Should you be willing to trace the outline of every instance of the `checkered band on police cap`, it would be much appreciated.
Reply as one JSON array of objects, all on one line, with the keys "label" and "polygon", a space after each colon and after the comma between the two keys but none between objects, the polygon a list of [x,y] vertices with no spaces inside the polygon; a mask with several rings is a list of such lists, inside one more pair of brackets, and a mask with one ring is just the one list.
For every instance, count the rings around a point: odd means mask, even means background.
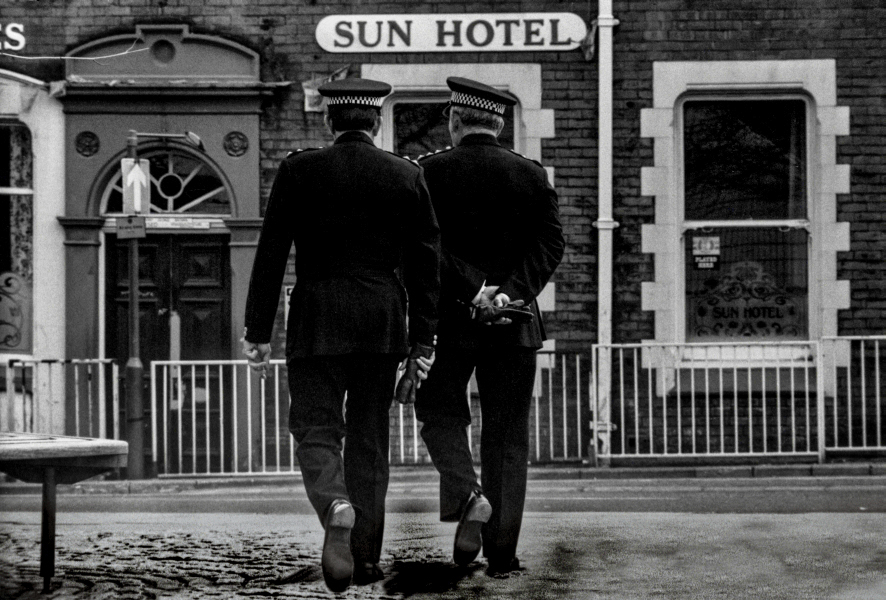
[{"label": "checkered band on police cap", "polygon": [[326,99],[328,105],[356,105],[369,106],[379,108],[382,106],[384,98],[382,97],[358,96],[331,96]]},{"label": "checkered band on police cap", "polygon": [[325,83],[318,87],[318,92],[325,97],[329,106],[341,106],[348,105],[381,108],[384,97],[390,94],[392,88],[388,83],[358,78],[346,78]]},{"label": "checkered band on police cap", "polygon": [[505,111],[505,105],[498,102],[477,96],[461,92],[453,91],[451,99],[451,104],[455,105],[464,106],[490,112],[500,115],[504,115]]}]

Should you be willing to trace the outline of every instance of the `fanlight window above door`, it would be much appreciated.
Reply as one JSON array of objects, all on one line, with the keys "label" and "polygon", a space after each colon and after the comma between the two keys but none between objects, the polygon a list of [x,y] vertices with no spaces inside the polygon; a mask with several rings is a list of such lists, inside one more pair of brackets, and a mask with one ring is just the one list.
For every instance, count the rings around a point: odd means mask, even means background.
[{"label": "fanlight window above door", "polygon": [[[231,205],[228,189],[214,168],[196,156],[180,149],[164,147],[139,152],[139,159],[147,159],[150,164],[150,172],[151,196],[149,213],[158,215],[193,214],[225,216],[231,214]],[[103,214],[122,214],[123,198],[122,175],[118,169],[105,188],[102,199]]]}]

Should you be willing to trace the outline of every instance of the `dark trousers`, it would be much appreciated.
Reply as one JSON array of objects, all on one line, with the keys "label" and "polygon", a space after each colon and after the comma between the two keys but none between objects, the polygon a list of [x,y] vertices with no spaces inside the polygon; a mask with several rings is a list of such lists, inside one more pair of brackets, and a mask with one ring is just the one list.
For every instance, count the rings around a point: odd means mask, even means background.
[{"label": "dark trousers", "polygon": [[355,507],[357,519],[351,534],[351,549],[356,561],[377,563],[380,558],[384,528],[385,500],[389,478],[389,411],[393,397],[398,357],[390,354],[348,354],[333,356],[320,356],[290,359],[287,364],[291,399],[289,427],[298,445],[296,452],[308,498],[323,523],[330,503],[337,498],[348,499]]},{"label": "dark trousers", "polygon": [[[526,487],[529,450],[529,413],[535,377],[536,349],[520,347],[491,347],[479,343],[455,346],[442,344],[437,347],[437,357],[428,378],[419,389],[415,408],[417,417],[423,423],[421,434],[434,464],[440,474],[440,505],[442,521],[457,521],[472,491],[481,488],[493,507],[492,517],[482,531],[484,556],[497,563],[508,564],[515,554],[521,526]],[[467,426],[472,422],[467,387],[471,374],[475,369],[481,408],[481,481],[477,479],[469,446]]]}]

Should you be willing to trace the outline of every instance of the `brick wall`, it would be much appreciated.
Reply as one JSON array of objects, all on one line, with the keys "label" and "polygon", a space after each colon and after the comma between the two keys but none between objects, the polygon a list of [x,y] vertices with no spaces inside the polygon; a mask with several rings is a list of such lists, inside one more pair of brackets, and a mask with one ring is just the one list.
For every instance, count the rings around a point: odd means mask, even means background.
[{"label": "brick wall", "polygon": [[851,110],[851,136],[838,139],[837,162],[851,165],[851,193],[838,197],[838,220],[851,222],[851,251],[839,255],[837,278],[851,281],[852,308],[841,312],[838,329],[841,335],[886,334],[886,261],[886,217],[882,208],[886,184],[886,49],[886,7],[881,0],[831,1],[760,0],[738,3],[728,0],[615,0],[612,13],[621,21],[615,32],[614,100],[615,118],[615,217],[622,225],[616,232],[615,304],[623,309],[616,312],[614,339],[626,342],[652,337],[652,321],[639,311],[639,282],[653,280],[652,263],[639,253],[639,226],[654,219],[652,199],[639,194],[639,167],[652,164],[651,141],[639,138],[639,109],[651,106],[651,70],[653,61],[727,60],[836,59],[838,104]]}]

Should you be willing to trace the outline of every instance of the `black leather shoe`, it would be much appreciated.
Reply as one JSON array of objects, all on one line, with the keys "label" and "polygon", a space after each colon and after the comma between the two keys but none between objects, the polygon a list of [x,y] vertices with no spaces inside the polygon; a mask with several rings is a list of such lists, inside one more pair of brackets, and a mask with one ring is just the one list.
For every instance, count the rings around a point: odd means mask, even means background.
[{"label": "black leather shoe", "polygon": [[481,493],[474,491],[467,503],[456,530],[454,548],[453,559],[456,564],[463,566],[468,564],[476,558],[482,546],[481,527],[490,519],[492,512],[491,504]]},{"label": "black leather shoe", "polygon": [[496,578],[508,578],[511,574],[522,570],[518,558],[514,557],[509,560],[500,560],[490,559],[486,573],[488,576]]},{"label": "black leather shoe", "polygon": [[348,501],[340,499],[332,502],[326,515],[324,543],[321,561],[322,571],[326,585],[332,592],[340,592],[345,590],[350,584],[354,569],[354,564],[350,548],[350,534],[355,522],[355,511]]},{"label": "black leather shoe", "polygon": [[356,585],[368,585],[377,581],[383,580],[385,576],[383,571],[377,563],[363,562],[355,565],[353,580]]}]

